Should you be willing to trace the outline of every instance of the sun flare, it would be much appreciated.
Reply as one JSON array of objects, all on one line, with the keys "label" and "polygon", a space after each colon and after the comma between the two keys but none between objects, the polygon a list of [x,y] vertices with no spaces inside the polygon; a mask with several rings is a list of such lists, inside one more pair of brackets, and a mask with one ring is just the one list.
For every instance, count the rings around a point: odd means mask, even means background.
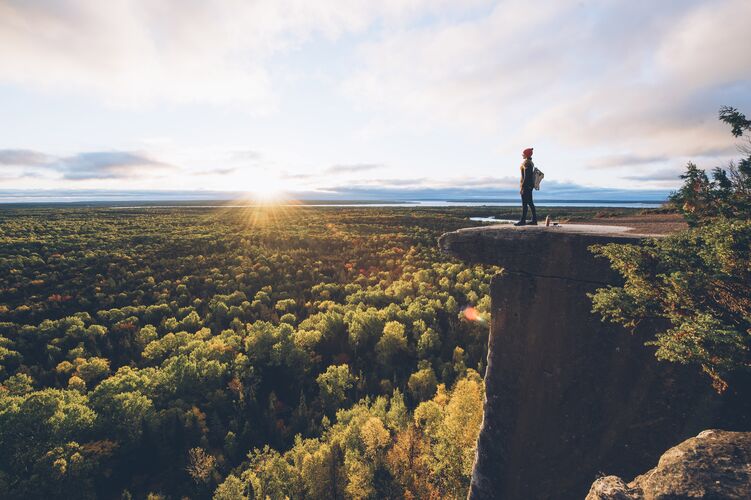
[{"label": "sun flare", "polygon": [[241,181],[247,194],[249,200],[266,203],[278,201],[283,197],[283,185],[281,179],[274,175],[269,173],[257,173]]}]

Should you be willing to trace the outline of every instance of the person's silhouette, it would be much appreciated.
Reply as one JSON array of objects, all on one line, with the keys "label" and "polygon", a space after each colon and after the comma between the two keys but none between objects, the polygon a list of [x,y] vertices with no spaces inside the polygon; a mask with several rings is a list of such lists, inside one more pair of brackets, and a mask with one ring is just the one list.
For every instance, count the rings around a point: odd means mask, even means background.
[{"label": "person's silhouette", "polygon": [[[532,160],[533,148],[528,148],[523,151],[523,161],[520,168],[521,172],[520,191],[522,202],[522,207],[523,211],[521,219],[515,224],[516,226],[533,225],[537,225],[536,209],[533,200],[532,192],[535,186],[534,171],[534,164]],[[530,222],[526,222],[528,207],[531,209],[532,219]]]}]

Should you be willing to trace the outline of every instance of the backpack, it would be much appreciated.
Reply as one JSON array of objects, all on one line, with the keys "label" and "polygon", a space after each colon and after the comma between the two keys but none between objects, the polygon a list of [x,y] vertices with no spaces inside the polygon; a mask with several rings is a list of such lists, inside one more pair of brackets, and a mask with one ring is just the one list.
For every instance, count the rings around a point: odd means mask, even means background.
[{"label": "backpack", "polygon": [[535,166],[534,171],[534,188],[537,190],[541,189],[540,188],[540,184],[544,177],[544,173],[537,168]]}]

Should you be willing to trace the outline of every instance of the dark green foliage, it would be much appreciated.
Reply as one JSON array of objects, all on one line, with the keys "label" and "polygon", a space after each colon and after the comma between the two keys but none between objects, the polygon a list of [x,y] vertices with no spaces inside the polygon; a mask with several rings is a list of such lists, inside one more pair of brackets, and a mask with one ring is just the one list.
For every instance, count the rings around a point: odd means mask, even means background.
[{"label": "dark green foliage", "polygon": [[606,319],[633,328],[646,320],[667,320],[669,326],[647,344],[658,346],[656,354],[659,359],[686,364],[698,364],[711,376],[717,389],[725,388],[727,378],[734,370],[751,368],[751,237],[751,221],[719,220],[710,225],[693,229],[640,246],[613,244],[595,247],[595,253],[608,258],[625,279],[625,286],[600,289],[592,296],[594,309]]},{"label": "dark green foliage", "polygon": [[745,133],[751,130],[751,120],[748,120],[745,115],[741,113],[735,108],[727,106],[721,106],[719,113],[720,120],[732,126],[732,133],[734,137],[740,137]]},{"label": "dark green foliage", "polygon": [[[595,253],[608,258],[613,267],[625,277],[625,286],[600,289],[592,295],[594,310],[608,320],[633,328],[644,321],[666,322],[668,326],[646,344],[657,346],[656,356],[661,360],[698,365],[711,377],[717,391],[725,390],[734,371],[751,369],[751,220],[751,150],[740,148],[749,156],[729,165],[727,169],[715,168],[711,179],[693,163],[688,164],[682,187],[671,196],[671,203],[680,207],[692,227],[687,231],[640,246],[611,244],[594,248]],[[722,107],[719,118],[732,126],[733,135],[737,137],[751,131],[751,122],[734,108]]]},{"label": "dark green foliage", "polygon": [[[743,219],[751,217],[751,149],[747,146],[740,146],[740,151],[745,155],[737,162],[730,162],[726,169],[714,167],[711,180],[704,170],[700,169],[693,163],[689,161],[685,173],[680,177],[685,181],[680,189],[671,195],[670,202],[682,211],[691,225],[699,225],[701,221],[714,217],[730,217]],[[751,132],[751,122],[734,108],[724,107],[720,111],[720,119],[732,126],[733,136],[738,137]]]}]

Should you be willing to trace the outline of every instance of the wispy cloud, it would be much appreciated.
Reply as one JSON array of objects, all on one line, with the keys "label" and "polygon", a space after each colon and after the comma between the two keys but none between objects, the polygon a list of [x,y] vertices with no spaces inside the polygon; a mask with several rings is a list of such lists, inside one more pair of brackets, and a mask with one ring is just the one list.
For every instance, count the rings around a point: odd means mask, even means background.
[{"label": "wispy cloud", "polygon": [[751,68],[746,47],[751,46],[751,33],[745,21],[751,16],[751,2],[744,0],[637,2],[615,1],[598,4],[578,1],[510,0],[496,2],[490,14],[461,22],[428,24],[386,36],[359,49],[362,63],[355,74],[345,80],[344,88],[354,101],[388,113],[383,129],[430,128],[437,123],[506,139],[507,145],[518,147],[532,138],[553,141],[569,149],[598,148],[640,152],[647,159],[701,154],[728,145],[728,132],[716,119],[716,111],[729,97],[739,106],[751,105]]},{"label": "wispy cloud", "polygon": [[4,149],[0,151],[0,165],[21,166],[37,166],[44,165],[50,162],[52,158],[49,156],[36,151],[24,149]]},{"label": "wispy cloud", "polygon": [[672,159],[666,155],[641,156],[633,154],[622,154],[620,155],[609,155],[598,158],[590,162],[590,167],[600,169],[617,168],[637,165],[641,165],[664,162]]},{"label": "wispy cloud", "polygon": [[193,172],[192,171],[192,175],[201,176],[227,176],[232,175],[237,173],[239,169],[232,167],[228,168],[220,168],[204,170]]},{"label": "wispy cloud", "polygon": [[625,175],[622,177],[629,180],[644,181],[668,181],[674,184],[680,177],[680,176],[684,171],[684,169],[672,168],[665,168],[652,171],[642,172],[643,173]]},{"label": "wispy cloud", "polygon": [[519,179],[510,177],[476,176],[478,177],[453,177],[445,179],[435,179],[426,177],[412,178],[378,178],[361,180],[354,184],[350,183],[346,185],[330,185],[325,189],[330,190],[360,188],[364,189],[383,188],[388,189],[392,188],[397,189],[407,188],[412,189],[439,189],[454,188],[462,190],[469,189],[514,189],[518,191]]},{"label": "wispy cloud", "polygon": [[[307,199],[356,199],[379,200],[436,200],[515,201],[519,200],[519,188],[487,185],[467,186],[396,186],[359,185],[355,186],[333,186],[322,190],[318,193],[306,193]],[[593,188],[575,184],[550,182],[544,190],[536,194],[537,201],[570,201],[574,200],[585,201],[646,201],[654,203],[660,203],[666,200],[670,191],[665,189],[649,189],[637,190]]]},{"label": "wispy cloud", "polygon": [[356,173],[375,170],[382,168],[384,165],[376,163],[359,163],[355,164],[346,164],[334,165],[326,169],[324,173],[333,174],[352,173]]},{"label": "wispy cloud", "polygon": [[143,176],[147,177],[158,176],[175,171],[176,167],[153,159],[141,153],[118,151],[109,151],[105,152],[92,152],[80,153],[70,157],[62,158],[55,162],[55,166],[62,170],[64,179],[78,180],[101,179],[116,179],[131,178],[135,176]]},{"label": "wispy cloud", "polygon": [[62,157],[31,150],[12,149],[0,150],[0,164],[19,167],[23,169],[12,178],[31,177],[39,177],[40,170],[59,175],[64,179],[71,180],[113,179],[126,179],[136,177],[156,177],[175,172],[177,167],[154,159],[143,153],[126,151],[106,151],[84,152],[69,156]]},{"label": "wispy cloud", "polygon": [[262,160],[263,156],[261,152],[254,150],[240,150],[238,151],[232,151],[229,155],[229,161],[236,162],[252,163],[256,163]]},{"label": "wispy cloud", "polygon": [[89,92],[115,102],[127,103],[156,100],[244,104],[256,111],[273,107],[276,93],[270,61],[272,56],[293,50],[309,37],[318,36],[332,39],[347,33],[364,30],[379,20],[398,22],[452,6],[450,0],[392,0],[384,2],[320,0],[313,2],[282,0],[191,2],[168,0],[157,2],[112,2],[61,0],[55,2],[0,2],[0,81],[25,83],[43,87]]}]

